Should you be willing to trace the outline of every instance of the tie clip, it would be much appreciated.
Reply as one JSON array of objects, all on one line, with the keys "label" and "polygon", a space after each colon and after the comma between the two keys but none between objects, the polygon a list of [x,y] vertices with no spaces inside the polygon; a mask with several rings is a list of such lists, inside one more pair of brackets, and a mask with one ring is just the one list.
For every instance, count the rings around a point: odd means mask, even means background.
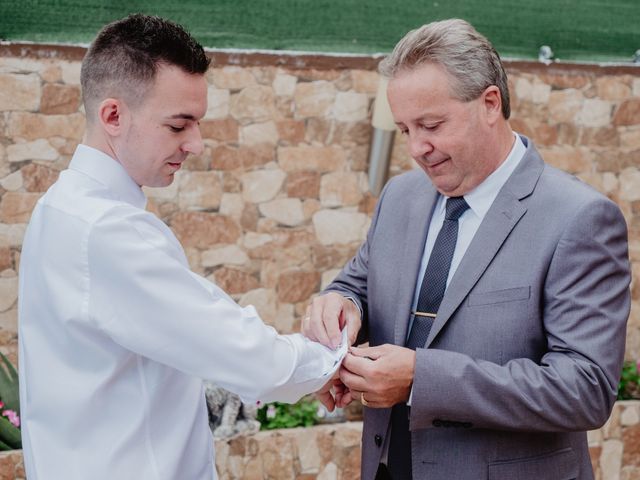
[{"label": "tie clip", "polygon": [[416,316],[434,318],[436,318],[436,314],[432,313],[415,311],[412,311],[411,313]]}]

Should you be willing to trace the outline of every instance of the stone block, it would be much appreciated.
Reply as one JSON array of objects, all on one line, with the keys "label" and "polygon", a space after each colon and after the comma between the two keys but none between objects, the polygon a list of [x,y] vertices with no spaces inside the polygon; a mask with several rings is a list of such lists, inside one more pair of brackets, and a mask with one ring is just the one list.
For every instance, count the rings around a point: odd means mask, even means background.
[{"label": "stone block", "polygon": [[292,145],[296,145],[304,141],[305,135],[305,126],[303,121],[297,120],[281,120],[276,123],[277,132],[280,142],[285,142]]},{"label": "stone block", "polygon": [[613,119],[613,125],[618,126],[640,125],[640,98],[632,98],[622,102],[614,114]]},{"label": "stone block", "polygon": [[45,139],[42,138],[29,142],[16,143],[12,144],[7,147],[7,153],[8,161],[13,163],[28,160],[53,161],[59,158],[59,152]]},{"label": "stone block", "polygon": [[66,85],[47,83],[42,90],[42,98],[40,104],[40,112],[46,114],[70,114],[78,111],[81,101],[81,94],[80,87],[76,85]]},{"label": "stone block", "polygon": [[317,212],[322,209],[322,206],[318,200],[314,199],[305,199],[303,202],[303,211],[305,219],[309,219]]},{"label": "stone block", "polygon": [[6,190],[11,191],[16,191],[23,187],[23,179],[21,171],[16,171],[4,177],[0,182],[0,186]]},{"label": "stone block", "polygon": [[287,177],[286,188],[286,193],[288,197],[305,198],[309,198],[318,199],[320,190],[320,180],[321,176],[318,172],[310,171],[299,171],[290,173]]},{"label": "stone block", "polygon": [[587,148],[581,147],[561,146],[546,148],[540,148],[540,151],[545,161],[554,166],[570,173],[576,173],[590,170],[591,164],[590,152]]},{"label": "stone block", "polygon": [[143,191],[147,197],[155,201],[159,204],[166,202],[177,202],[179,187],[182,177],[190,174],[184,170],[179,170],[174,176],[174,181],[169,186],[165,187],[151,188],[153,187],[143,187]]},{"label": "stone block", "polygon": [[249,258],[245,252],[241,248],[236,245],[228,245],[221,247],[207,250],[201,253],[201,263],[203,267],[216,267],[222,265],[244,265],[249,262]]},{"label": "stone block", "polygon": [[81,67],[81,62],[75,61],[59,61],[58,64],[61,70],[62,79],[63,83],[70,85],[80,85]]},{"label": "stone block", "polygon": [[49,83],[57,83],[62,82],[62,70],[59,65],[55,64],[45,64],[40,71],[40,76],[43,81]]},{"label": "stone block", "polygon": [[275,160],[275,146],[268,144],[236,147],[222,146],[215,149],[212,154],[212,168],[223,170],[232,170],[260,166]]},{"label": "stone block", "polygon": [[631,167],[622,171],[619,178],[620,184],[620,194],[622,199],[630,201],[635,201],[640,200],[640,171],[636,168]]},{"label": "stone block", "polygon": [[596,79],[595,83],[598,97],[604,100],[608,100],[617,101],[624,100],[630,97],[632,93],[632,90],[630,85],[617,76],[603,76]]},{"label": "stone block", "polygon": [[4,224],[0,223],[0,246],[5,247],[21,247],[23,240],[26,228],[26,224]]},{"label": "stone block", "polygon": [[640,424],[636,424],[623,429],[622,438],[624,445],[624,451],[622,455],[622,463],[625,465],[632,465],[640,468]]},{"label": "stone block", "polygon": [[305,219],[301,201],[298,199],[280,198],[259,205],[259,211],[263,216],[274,220],[280,224],[287,226],[296,226],[301,224]]},{"label": "stone block", "polygon": [[15,305],[18,296],[18,277],[15,271],[11,270],[5,270],[0,278],[0,312],[5,312]]},{"label": "stone block", "polygon": [[230,113],[237,121],[265,121],[269,120],[274,116],[275,108],[273,90],[269,87],[258,85],[254,85],[245,88],[231,97],[231,102]]},{"label": "stone block", "polygon": [[30,193],[6,192],[0,201],[0,221],[11,224],[27,223],[36,204],[41,195],[38,193]]},{"label": "stone block", "polygon": [[541,81],[550,85],[554,89],[581,89],[589,85],[590,81],[586,74],[575,73],[542,74],[540,77]]},{"label": "stone block", "polygon": [[278,147],[277,152],[278,162],[283,170],[287,172],[310,171],[329,172],[343,169],[346,159],[346,154],[343,148],[337,147],[324,147],[300,146],[298,147]]},{"label": "stone block", "polygon": [[360,93],[366,93],[371,95],[375,95],[377,91],[380,78],[380,75],[376,71],[362,70],[352,70],[351,72],[352,86],[354,91]]},{"label": "stone block", "polygon": [[238,90],[256,84],[256,80],[249,69],[235,66],[225,66],[221,68],[211,68],[207,73],[208,80],[216,86],[221,89]]},{"label": "stone block", "polygon": [[221,199],[219,210],[222,215],[228,216],[236,220],[239,220],[243,210],[244,206],[244,201],[241,194],[233,193],[223,193]]},{"label": "stone block", "polygon": [[203,139],[208,139],[212,140],[233,142],[238,140],[238,135],[239,129],[237,121],[231,118],[225,118],[223,119],[219,119],[209,120],[205,119],[200,122],[200,130]]},{"label": "stone block", "polygon": [[275,122],[271,121],[259,123],[254,123],[241,127],[240,132],[240,144],[249,146],[263,144],[269,144],[274,145],[278,143],[279,137],[278,131]]},{"label": "stone block", "polygon": [[548,108],[549,118],[553,123],[572,123],[582,107],[585,99],[580,91],[573,89],[567,89],[565,90],[552,91],[549,96]]},{"label": "stone block", "polygon": [[38,109],[40,104],[41,90],[41,84],[40,77],[35,74],[6,74],[0,73],[0,111],[9,111],[13,110],[26,111],[34,111]]},{"label": "stone block", "polygon": [[[636,402],[630,402],[630,404],[625,406],[624,407],[620,417],[620,422],[623,427],[628,427],[636,425],[640,423],[640,405]],[[639,447],[640,450],[640,444]]]},{"label": "stone block", "polygon": [[279,169],[271,170],[258,170],[246,173],[241,177],[242,185],[242,195],[244,200],[253,203],[258,203],[272,200],[280,191],[286,177],[286,173]]},{"label": "stone block", "polygon": [[310,296],[318,290],[320,278],[320,274],[315,271],[289,271],[281,274],[278,281],[277,289],[278,299],[282,302],[295,303],[309,300]]},{"label": "stone block", "polygon": [[336,277],[341,271],[341,269],[337,268],[335,269],[328,270],[322,273],[321,280],[320,291],[324,290]]},{"label": "stone block", "polygon": [[336,91],[335,86],[331,83],[320,79],[319,81],[300,83],[296,85],[294,96],[295,108],[294,118],[315,117],[323,117],[329,114],[336,97]]},{"label": "stone block", "polygon": [[313,223],[319,242],[324,245],[343,244],[363,241],[370,223],[370,219],[367,215],[360,213],[342,210],[322,210],[313,215]]},{"label": "stone block", "polygon": [[179,212],[171,218],[170,226],[184,247],[193,247],[201,249],[207,249],[219,244],[233,244],[239,239],[241,231],[239,226],[231,218],[221,215],[203,212]]},{"label": "stone block", "polygon": [[600,468],[602,472],[603,479],[612,480],[620,480],[620,470],[622,465],[623,449],[623,443],[619,440],[606,440],[602,446],[602,452],[600,458]]},{"label": "stone block", "polygon": [[360,187],[359,174],[350,172],[332,172],[322,175],[320,189],[320,200],[323,207],[334,207],[358,205],[362,198],[362,193]]},{"label": "stone block", "polygon": [[216,209],[219,207],[222,195],[222,187],[218,172],[205,171],[203,172],[185,172],[180,178],[178,192],[178,204],[179,208],[184,210],[205,209]]},{"label": "stone block", "polygon": [[276,292],[272,289],[258,288],[247,292],[241,297],[238,303],[243,306],[253,305],[263,321],[270,325],[275,326],[277,319],[277,305]]},{"label": "stone block", "polygon": [[576,116],[576,123],[579,125],[583,125],[589,127],[603,127],[608,126],[611,122],[611,114],[613,109],[613,105],[610,101],[606,101],[596,98],[592,99],[586,98],[583,103],[581,109]]},{"label": "stone block", "polygon": [[548,102],[551,91],[551,86],[545,83],[538,82],[534,82],[532,86],[531,99],[533,103],[540,104],[545,104]]},{"label": "stone block", "polygon": [[273,89],[276,95],[281,96],[290,96],[294,95],[297,82],[297,77],[282,73],[278,73],[275,77],[272,84]]},{"label": "stone block", "polygon": [[293,446],[290,438],[283,436],[273,436],[270,442],[266,442],[261,445],[261,453],[263,460],[263,470],[265,474],[265,478],[271,478],[280,480],[295,480],[296,476],[293,466]]},{"label": "stone block", "polygon": [[256,277],[249,273],[238,269],[226,267],[222,267],[214,272],[215,283],[227,293],[231,295],[242,294],[259,287],[259,283]]},{"label": "stone block", "polygon": [[620,139],[620,146],[624,148],[636,149],[640,149],[640,125],[637,127],[629,127],[623,131],[619,133]]},{"label": "stone block", "polygon": [[351,92],[338,92],[336,95],[335,102],[333,108],[333,117],[337,120],[343,122],[356,122],[365,121],[368,116],[368,112],[369,100],[366,94]]},{"label": "stone block", "polygon": [[29,192],[45,192],[58,179],[60,172],[57,170],[35,163],[31,163],[23,167],[20,171],[19,171],[23,179],[24,188]]},{"label": "stone block", "polygon": [[221,119],[225,118],[229,115],[230,107],[230,94],[229,90],[216,88],[212,86],[208,86],[208,107],[204,119]]},{"label": "stone block", "polygon": [[85,121],[84,116],[80,113],[75,113],[67,115],[47,115],[35,113],[20,112],[11,113],[8,125],[8,137],[20,137],[27,140],[34,140],[56,136],[77,141],[80,141],[84,132]]}]

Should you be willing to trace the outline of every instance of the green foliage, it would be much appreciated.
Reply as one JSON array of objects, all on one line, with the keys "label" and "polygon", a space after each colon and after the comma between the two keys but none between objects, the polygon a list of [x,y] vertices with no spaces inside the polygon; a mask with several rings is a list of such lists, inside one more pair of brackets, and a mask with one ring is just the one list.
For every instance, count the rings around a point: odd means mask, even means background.
[{"label": "green foliage", "polygon": [[[18,374],[16,370],[6,357],[0,351],[0,399],[3,404],[2,411],[10,410],[20,415]],[[0,451],[16,449],[22,448],[20,429],[15,426],[4,416],[0,415]]]},{"label": "green foliage", "polygon": [[265,405],[258,410],[257,418],[261,425],[261,430],[268,430],[282,428],[292,428],[302,426],[310,426],[315,425],[318,421],[317,413],[319,406],[319,402],[311,397],[305,397],[295,404],[287,404],[276,402]]},{"label": "green foliage", "polygon": [[19,391],[18,374],[16,370],[6,357],[0,351],[0,398],[4,404],[4,408],[7,409],[12,410],[19,414],[20,413],[19,398]]},{"label": "green foliage", "polygon": [[639,362],[631,361],[625,361],[623,367],[618,388],[618,393],[617,400],[640,399],[640,379]]},{"label": "green foliage", "polygon": [[18,449],[22,448],[21,437],[21,433],[19,429],[12,424],[4,417],[0,415],[0,450],[7,450]]}]

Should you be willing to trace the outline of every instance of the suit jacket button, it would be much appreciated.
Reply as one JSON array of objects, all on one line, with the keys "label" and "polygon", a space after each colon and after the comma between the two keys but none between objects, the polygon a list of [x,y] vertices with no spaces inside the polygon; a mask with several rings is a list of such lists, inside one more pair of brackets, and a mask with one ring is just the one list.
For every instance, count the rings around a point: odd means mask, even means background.
[{"label": "suit jacket button", "polygon": [[432,425],[435,427],[442,427],[443,425],[443,424],[442,420],[438,419],[434,419],[436,420],[433,420]]},{"label": "suit jacket button", "polygon": [[382,444],[382,439],[381,435],[376,434],[374,438],[374,441],[377,447],[380,447]]}]

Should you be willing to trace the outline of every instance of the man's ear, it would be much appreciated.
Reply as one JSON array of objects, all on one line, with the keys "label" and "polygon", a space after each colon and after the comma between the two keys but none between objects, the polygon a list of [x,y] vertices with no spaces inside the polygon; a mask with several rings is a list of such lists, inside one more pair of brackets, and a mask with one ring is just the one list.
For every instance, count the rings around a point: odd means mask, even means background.
[{"label": "man's ear", "polygon": [[111,98],[107,98],[100,103],[98,107],[98,119],[102,127],[107,134],[113,137],[121,135],[128,126],[128,109],[126,105],[122,100]]},{"label": "man's ear", "polygon": [[482,95],[483,104],[485,111],[487,120],[490,125],[492,125],[502,117],[502,101],[500,91],[498,87],[493,84],[485,89]]}]

